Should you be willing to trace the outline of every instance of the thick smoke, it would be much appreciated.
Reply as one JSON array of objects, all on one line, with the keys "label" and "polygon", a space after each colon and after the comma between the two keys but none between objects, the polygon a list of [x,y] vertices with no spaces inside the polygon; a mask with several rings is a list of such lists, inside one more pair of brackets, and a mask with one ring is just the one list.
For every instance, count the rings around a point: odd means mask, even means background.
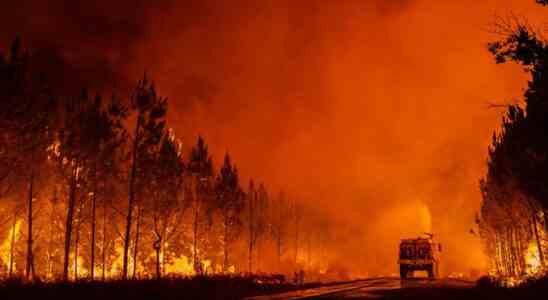
[{"label": "thick smoke", "polygon": [[[334,241],[329,247],[337,262],[359,274],[394,274],[398,239],[431,230],[445,244],[442,270],[445,274],[484,268],[479,239],[469,233],[480,201],[478,181],[484,170],[487,144],[500,116],[499,112],[487,109],[487,103],[518,97],[525,80],[515,68],[496,66],[484,47],[494,37],[484,30],[495,10],[512,10],[530,15],[528,9],[534,7],[534,1],[430,1],[319,1],[268,0],[264,1],[41,1],[20,0],[2,4],[0,37],[6,43],[18,32],[33,51],[58,58],[57,72],[65,85],[75,88],[84,82],[92,89],[105,90],[116,88],[125,92],[146,70],[155,79],[160,92],[170,98],[170,124],[187,144],[192,144],[197,134],[205,136],[218,161],[227,149],[232,154],[246,181],[251,175],[269,184],[274,193],[283,188],[295,197],[322,210],[330,216]],[[80,74],[75,83],[69,74]]]}]

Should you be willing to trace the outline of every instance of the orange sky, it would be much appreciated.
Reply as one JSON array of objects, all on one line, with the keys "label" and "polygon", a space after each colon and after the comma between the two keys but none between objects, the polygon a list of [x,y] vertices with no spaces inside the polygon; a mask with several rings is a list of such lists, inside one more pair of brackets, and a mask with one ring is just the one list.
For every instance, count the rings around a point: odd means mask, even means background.
[{"label": "orange sky", "polygon": [[[373,272],[394,271],[398,238],[422,233],[421,202],[431,210],[433,230],[445,245],[444,270],[463,271],[483,267],[479,241],[469,233],[480,201],[478,182],[484,170],[487,146],[500,118],[500,112],[487,108],[489,102],[504,102],[519,97],[527,78],[516,66],[496,66],[486,47],[487,42],[498,38],[487,31],[495,13],[503,15],[512,12],[540,19],[544,11],[532,1],[322,1],[297,5],[290,1],[266,1],[270,4],[242,9],[228,4],[216,9],[208,22],[197,21],[179,31],[176,8],[166,11],[164,17],[153,23],[145,42],[135,50],[151,69],[162,90],[176,100],[170,118],[183,137],[202,133],[211,144],[218,158],[228,148],[245,176],[251,174],[277,187],[284,187],[302,199],[324,207],[336,221],[340,229],[336,234],[344,246],[336,251],[361,270]],[[214,88],[214,92],[188,91],[185,75]],[[185,94],[190,97],[183,99],[177,95]]]},{"label": "orange sky", "polygon": [[[487,107],[489,102],[503,103],[519,97],[526,82],[526,75],[516,66],[497,66],[486,49],[486,43],[498,38],[487,30],[494,14],[514,13],[530,17],[532,24],[541,24],[546,12],[531,0],[436,1],[428,0],[297,1],[283,0],[239,1],[159,1],[158,7],[142,8],[138,17],[123,15],[126,10],[120,8],[121,22],[113,22],[113,34],[103,37],[88,33],[91,37],[71,46],[71,39],[64,41],[65,56],[77,61],[87,59],[89,53],[101,52],[106,60],[121,69],[124,77],[135,81],[145,68],[156,81],[160,93],[170,98],[169,123],[187,144],[194,143],[197,134],[203,135],[219,161],[224,151],[229,150],[246,181],[251,176],[265,181],[275,190],[283,188],[300,199],[323,208],[336,224],[337,242],[333,251],[359,272],[394,273],[398,239],[403,236],[419,234],[428,227],[424,211],[430,211],[432,229],[445,246],[443,270],[451,272],[483,267],[479,241],[469,233],[480,201],[478,182],[484,171],[488,143],[500,120],[501,112]],[[116,30],[116,24],[126,24],[128,19],[135,21],[136,30],[125,45],[117,45],[127,28]],[[52,29],[26,29],[25,33],[43,36],[64,28]],[[52,22],[49,17],[37,15],[27,26]],[[61,17],[54,22],[69,22]]]}]

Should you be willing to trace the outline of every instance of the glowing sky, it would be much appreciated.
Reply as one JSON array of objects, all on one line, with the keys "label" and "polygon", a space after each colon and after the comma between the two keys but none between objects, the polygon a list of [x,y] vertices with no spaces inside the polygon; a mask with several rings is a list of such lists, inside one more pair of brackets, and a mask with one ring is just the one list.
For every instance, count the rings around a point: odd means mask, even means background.
[{"label": "glowing sky", "polygon": [[430,226],[445,246],[443,271],[464,271],[483,267],[479,239],[470,234],[480,199],[478,182],[483,173],[488,143],[500,120],[501,112],[488,108],[488,103],[505,103],[520,97],[526,82],[525,74],[516,66],[497,66],[486,49],[486,43],[499,38],[488,30],[495,13],[503,15],[510,12],[529,17],[532,23],[541,25],[545,11],[531,0],[435,1],[430,0],[312,1],[271,0],[257,1],[155,1],[153,7],[143,1],[112,1],[96,4],[75,4],[70,1],[54,1],[49,4],[20,0],[0,15],[4,24],[0,32],[4,45],[19,31],[31,48],[52,50],[92,82],[96,89],[127,88],[146,70],[155,80],[160,93],[170,98],[169,122],[186,144],[193,144],[198,133],[203,135],[213,151],[217,162],[228,149],[246,181],[252,176],[266,182],[274,191],[283,188],[296,197],[327,212],[334,223],[337,241],[332,251],[345,258],[345,263],[359,272],[394,273],[398,239],[403,236],[419,234]]}]

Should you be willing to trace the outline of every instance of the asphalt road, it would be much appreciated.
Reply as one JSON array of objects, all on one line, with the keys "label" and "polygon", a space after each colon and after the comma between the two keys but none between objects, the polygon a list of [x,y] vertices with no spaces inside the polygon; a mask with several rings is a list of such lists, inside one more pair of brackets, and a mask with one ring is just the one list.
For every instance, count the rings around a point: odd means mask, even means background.
[{"label": "asphalt road", "polygon": [[374,278],[343,284],[285,293],[272,295],[249,298],[248,300],[285,300],[308,299],[381,299],[389,295],[397,294],[402,291],[425,290],[433,290],[449,288],[462,289],[470,288],[474,286],[472,282],[450,279],[440,279],[436,280],[422,279],[418,279],[401,280],[398,278]]}]

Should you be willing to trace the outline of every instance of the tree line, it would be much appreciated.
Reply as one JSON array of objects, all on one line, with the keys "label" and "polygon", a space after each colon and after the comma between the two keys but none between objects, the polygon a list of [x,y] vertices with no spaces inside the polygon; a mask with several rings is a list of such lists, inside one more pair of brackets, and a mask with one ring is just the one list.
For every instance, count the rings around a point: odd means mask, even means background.
[{"label": "tree line", "polygon": [[[285,272],[302,266],[306,262],[312,267],[312,248],[321,250],[326,238],[328,226],[321,214],[312,215],[300,201],[291,200],[283,191],[272,197],[265,184],[252,180],[246,186],[241,182],[238,170],[228,152],[217,170],[206,142],[201,136],[190,150],[186,152],[181,141],[167,123],[168,99],[159,95],[153,82],[145,75],[136,85],[128,97],[112,96],[109,100],[83,89],[79,95],[64,95],[52,87],[47,71],[37,67],[30,52],[22,50],[21,41],[17,37],[7,55],[0,55],[0,206],[1,213],[0,226],[4,233],[4,242],[0,247],[0,258],[5,276],[23,276],[28,279],[38,278],[67,280],[85,277],[90,279],[156,277],[172,274],[184,275],[259,271]],[[315,255],[316,269],[324,268],[323,256]]]},{"label": "tree line", "polygon": [[[497,32],[505,35],[503,39],[489,44],[489,49],[498,63],[514,62],[522,66],[530,77],[524,96],[523,105],[518,104],[508,105],[499,131],[494,133],[488,153],[487,173],[480,183],[482,198],[481,210],[477,220],[490,262],[491,273],[503,277],[522,277],[526,275],[542,274],[546,269],[546,256],[548,252],[548,86],[548,43],[536,29],[522,20],[515,17],[498,21]],[[547,5],[548,1],[536,0],[540,5]]]}]

